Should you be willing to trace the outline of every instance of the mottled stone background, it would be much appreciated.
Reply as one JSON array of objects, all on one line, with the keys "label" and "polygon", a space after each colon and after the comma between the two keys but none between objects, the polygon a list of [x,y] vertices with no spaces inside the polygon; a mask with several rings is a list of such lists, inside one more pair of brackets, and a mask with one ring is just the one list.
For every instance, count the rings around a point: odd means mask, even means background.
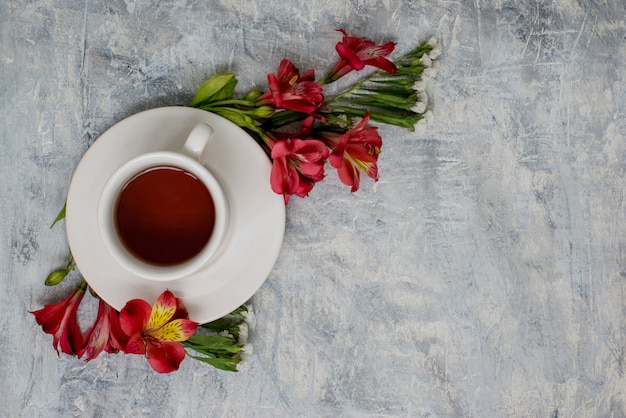
[{"label": "mottled stone background", "polygon": [[[0,254],[0,395],[2,416],[87,416],[366,417],[377,416],[444,417],[626,417],[626,228],[625,224],[626,118],[626,6],[622,0],[431,0],[427,1],[359,0],[298,1],[252,0],[230,1],[173,0],[4,0],[0,5],[0,229],[4,242]],[[247,372],[220,372],[188,359],[174,375],[156,375],[141,356],[104,355],[89,363],[56,354],[28,311],[66,297],[72,283],[46,289],[42,282],[52,268],[61,266],[68,250],[63,227],[48,228],[63,203],[73,170],[89,145],[107,128],[135,112],[159,106],[187,104],[204,78],[223,70],[239,73],[240,91],[265,86],[265,77],[285,57],[322,74],[333,64],[339,27],[379,41],[396,40],[398,54],[435,34],[444,47],[439,75],[428,83],[435,120],[423,134],[415,135],[394,127],[380,126],[384,143],[377,186],[368,181],[353,195],[332,174],[305,199],[293,199],[288,208],[285,244],[272,274],[252,300],[258,322],[250,337],[255,349]]]}]

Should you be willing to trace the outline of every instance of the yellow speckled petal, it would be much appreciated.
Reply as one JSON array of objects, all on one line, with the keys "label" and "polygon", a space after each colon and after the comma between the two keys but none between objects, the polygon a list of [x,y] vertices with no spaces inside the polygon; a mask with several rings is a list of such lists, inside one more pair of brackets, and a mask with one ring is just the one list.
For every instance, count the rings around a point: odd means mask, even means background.
[{"label": "yellow speckled petal", "polygon": [[195,332],[198,324],[188,319],[177,319],[166,324],[152,333],[153,337],[159,340],[164,341],[180,342],[189,339]]},{"label": "yellow speckled petal", "polygon": [[169,290],[165,290],[159,297],[153,305],[148,325],[146,330],[149,334],[161,327],[169,321],[175,314],[177,307],[177,302],[175,297]]}]

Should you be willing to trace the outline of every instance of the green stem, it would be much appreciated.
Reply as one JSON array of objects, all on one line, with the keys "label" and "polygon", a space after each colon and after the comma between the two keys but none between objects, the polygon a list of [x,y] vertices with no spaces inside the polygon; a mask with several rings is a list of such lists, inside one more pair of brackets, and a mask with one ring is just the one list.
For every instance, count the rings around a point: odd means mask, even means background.
[{"label": "green stem", "polygon": [[270,117],[270,123],[273,128],[281,127],[293,122],[299,121],[307,117],[305,113],[298,112],[291,110],[284,110],[276,113]]},{"label": "green stem", "polygon": [[357,83],[347,90],[329,99],[324,102],[328,105],[333,103],[337,101],[344,96],[348,95],[354,91],[358,89],[365,83],[369,81],[376,76],[380,75],[384,73],[383,71],[380,71],[373,74]]},{"label": "green stem", "polygon": [[202,106],[201,109],[204,110],[211,112],[216,113],[220,111],[220,109],[227,109],[230,111],[236,112],[238,113],[247,115],[256,116],[255,111],[255,109],[250,109],[246,110],[238,108],[234,108],[227,105],[216,105],[212,104]]},{"label": "green stem", "polygon": [[404,128],[408,130],[412,130],[415,123],[424,117],[423,115],[411,112],[407,112],[403,114],[390,114],[383,109],[373,108],[366,109],[362,108],[354,108],[346,106],[336,106],[332,109],[337,112],[345,114],[349,116],[363,117],[367,110],[372,121],[393,125]]},{"label": "green stem", "polygon": [[[347,90],[327,100],[326,99],[326,104],[331,104],[337,101],[342,97],[348,95],[354,91],[359,88],[364,84],[378,77],[385,76],[394,76],[384,71],[377,71],[364,79],[357,83]],[[398,65],[398,67],[403,67],[402,62],[408,59],[419,59],[424,53],[428,53],[433,48],[425,42],[416,48],[410,51],[394,61],[394,63]],[[322,82],[326,81],[324,79]]]},{"label": "green stem", "polygon": [[69,271],[73,270],[76,266],[76,264],[72,254],[71,251],[70,251],[68,263],[67,263],[65,268]]},{"label": "green stem", "polygon": [[216,107],[230,105],[239,105],[251,107],[254,107],[254,102],[248,101],[249,100],[237,99],[229,99],[227,100],[223,100],[209,103],[205,105],[202,106],[205,107]]}]

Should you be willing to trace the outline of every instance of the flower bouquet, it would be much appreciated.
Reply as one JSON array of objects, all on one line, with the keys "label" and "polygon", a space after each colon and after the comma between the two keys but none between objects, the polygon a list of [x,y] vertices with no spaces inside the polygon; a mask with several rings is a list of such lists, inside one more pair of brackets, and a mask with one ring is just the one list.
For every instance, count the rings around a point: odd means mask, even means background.
[{"label": "flower bouquet", "polygon": [[[396,45],[392,42],[379,44],[367,39],[351,36],[339,29],[343,39],[336,44],[337,64],[318,82],[313,69],[303,73],[290,61],[285,59],[280,62],[277,72],[268,74],[268,90],[253,89],[239,99],[234,97],[237,80],[234,73],[216,74],[202,84],[191,101],[190,106],[218,114],[246,130],[266,152],[272,163],[269,181],[274,192],[283,196],[286,205],[292,195],[305,198],[316,184],[324,179],[326,162],[337,172],[338,178],[354,192],[359,189],[361,172],[377,182],[378,178],[377,161],[383,141],[372,122],[394,125],[415,132],[432,118],[425,89],[425,80],[436,75],[436,61],[441,53],[441,46],[434,38],[422,43],[395,60],[389,58]],[[253,312],[245,305],[223,318],[202,325],[191,321],[182,301],[166,288],[152,305],[140,299],[131,300],[118,312],[92,292],[88,292],[98,299],[98,312],[92,325],[84,332],[79,325],[78,309],[89,287],[82,277],[74,290],[65,300],[32,312],[44,332],[52,335],[55,350],[89,361],[99,356],[102,352],[144,355],[153,369],[160,373],[167,373],[178,369],[186,355],[220,369],[234,371],[240,369],[253,347],[247,342],[248,330],[253,324]],[[359,72],[369,67],[376,68],[345,89],[327,98],[326,87],[353,72]],[[70,253],[66,266],[50,274],[44,283],[50,287],[63,281],[76,266]],[[63,208],[52,225],[66,217]]]}]

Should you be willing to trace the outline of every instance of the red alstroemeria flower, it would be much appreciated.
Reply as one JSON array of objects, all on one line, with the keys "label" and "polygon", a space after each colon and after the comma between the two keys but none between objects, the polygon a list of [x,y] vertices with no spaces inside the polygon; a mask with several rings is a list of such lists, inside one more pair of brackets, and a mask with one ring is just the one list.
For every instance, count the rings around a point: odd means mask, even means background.
[{"label": "red alstroemeria flower", "polygon": [[84,343],[81,334],[79,326],[76,320],[76,313],[85,293],[86,286],[86,282],[82,281],[67,299],[52,305],[45,305],[42,309],[32,312],[37,322],[42,328],[45,333],[53,335],[53,346],[59,354],[59,344],[62,352],[71,355],[75,355],[81,350]]},{"label": "red alstroemeria flower", "polygon": [[377,45],[373,42],[366,39],[349,36],[343,29],[338,29],[343,35],[342,41],[336,44],[336,50],[340,56],[341,60],[329,74],[326,78],[326,81],[333,81],[338,79],[353,70],[359,71],[368,65],[376,67],[389,73],[394,74],[397,69],[395,64],[386,58],[395,48],[395,43],[389,42],[383,45]]},{"label": "red alstroemeria flower", "polygon": [[291,138],[287,138],[270,143],[273,162],[270,178],[271,188],[275,193],[284,195],[285,205],[289,200],[289,196],[294,194],[300,197],[306,197],[316,182],[324,178],[324,164],[328,155],[328,148],[322,141],[310,139],[306,140]]},{"label": "red alstroemeria flower", "polygon": [[116,353],[125,348],[128,341],[128,336],[123,332],[120,324],[119,315],[117,311],[100,298],[97,317],[94,323],[83,336],[84,342],[84,346],[78,353],[78,357],[82,357],[85,353],[87,356],[85,360],[89,361],[95,358],[103,351],[110,353]]},{"label": "red alstroemeria flower", "polygon": [[349,131],[342,135],[325,135],[324,139],[332,149],[332,151],[328,158],[330,165],[337,169],[338,175],[343,184],[350,186],[352,192],[358,191],[360,178],[359,168],[363,171],[371,178],[377,181],[378,177],[377,159],[382,145],[382,140],[377,131],[377,127],[371,126],[366,126],[369,121],[369,114],[366,113],[360,123]]},{"label": "red alstroemeria flower", "polygon": [[269,92],[265,94],[258,99],[257,104],[262,105],[271,105],[279,109],[287,109],[310,114],[314,112],[323,104],[324,100],[322,93],[323,89],[315,80],[314,70],[310,70],[301,76],[299,71],[291,61],[283,59],[279,66],[277,76],[273,74],[268,74]]},{"label": "red alstroemeria flower", "polygon": [[167,373],[177,370],[185,355],[185,350],[180,342],[185,341],[191,337],[196,331],[198,324],[188,319],[188,314],[181,300],[175,297],[170,291],[166,290],[158,298],[152,307],[145,301],[138,299],[130,300],[121,311],[119,316],[121,327],[125,334],[129,336],[129,340],[124,349],[125,353],[140,354],[145,354],[151,367],[159,373]]}]

